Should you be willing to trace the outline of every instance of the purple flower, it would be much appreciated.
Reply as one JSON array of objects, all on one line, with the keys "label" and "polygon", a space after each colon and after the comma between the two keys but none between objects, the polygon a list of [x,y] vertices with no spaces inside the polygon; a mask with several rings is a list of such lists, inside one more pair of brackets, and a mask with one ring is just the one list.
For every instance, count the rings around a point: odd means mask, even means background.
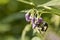
[{"label": "purple flower", "polygon": [[40,26],[40,22],[41,24],[43,20],[41,19],[43,18],[38,18],[34,17],[30,20],[32,21],[32,26],[33,28],[38,27]]},{"label": "purple flower", "polygon": [[34,16],[31,20],[32,23],[35,23],[36,19]]},{"label": "purple flower", "polygon": [[43,22],[43,19],[41,17],[37,19],[37,21],[38,19],[37,24],[39,24]]},{"label": "purple flower", "polygon": [[33,30],[37,25],[33,23],[32,26]]},{"label": "purple flower", "polygon": [[25,16],[27,22],[30,22],[31,18],[30,20],[30,14],[28,13],[26,13]]},{"label": "purple flower", "polygon": [[38,22],[41,23],[43,21],[42,18],[38,18]]},{"label": "purple flower", "polygon": [[41,25],[33,23],[32,26],[33,30],[35,27],[39,27]]}]

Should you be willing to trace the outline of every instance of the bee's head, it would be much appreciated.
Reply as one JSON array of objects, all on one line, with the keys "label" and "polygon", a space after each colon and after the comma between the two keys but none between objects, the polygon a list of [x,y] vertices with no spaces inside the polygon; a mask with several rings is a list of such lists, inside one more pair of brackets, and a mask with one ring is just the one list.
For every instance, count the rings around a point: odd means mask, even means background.
[{"label": "bee's head", "polygon": [[42,26],[42,30],[40,31],[47,31],[48,25],[45,21]]}]

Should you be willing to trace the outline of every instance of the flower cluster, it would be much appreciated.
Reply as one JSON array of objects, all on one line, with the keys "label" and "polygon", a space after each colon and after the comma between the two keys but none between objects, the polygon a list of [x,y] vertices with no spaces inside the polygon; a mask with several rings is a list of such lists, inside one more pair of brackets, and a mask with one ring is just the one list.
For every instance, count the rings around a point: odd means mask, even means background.
[{"label": "flower cluster", "polygon": [[31,22],[33,30],[34,29],[37,27],[39,31],[41,30],[42,31],[46,31],[48,27],[48,24],[47,23],[43,21],[42,17],[41,17],[39,12],[35,10],[34,10],[32,14],[31,11],[27,12],[25,15],[26,20],[27,22]]}]

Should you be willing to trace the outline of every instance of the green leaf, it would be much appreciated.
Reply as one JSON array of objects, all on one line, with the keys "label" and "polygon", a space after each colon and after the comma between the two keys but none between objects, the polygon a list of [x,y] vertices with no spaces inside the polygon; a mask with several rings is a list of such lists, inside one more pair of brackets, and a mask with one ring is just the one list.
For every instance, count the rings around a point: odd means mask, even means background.
[{"label": "green leaf", "polygon": [[51,14],[55,14],[60,16],[60,9],[54,7],[50,10]]},{"label": "green leaf", "polygon": [[19,11],[28,9],[35,8],[35,5],[25,1],[22,1],[12,0],[6,5],[5,9],[6,8],[5,10],[7,14],[12,13],[18,12]]},{"label": "green leaf", "polygon": [[51,0],[24,0],[22,1],[32,2],[36,7],[36,5],[40,5],[50,1]]},{"label": "green leaf", "polygon": [[1,20],[1,23],[9,23],[15,20],[19,19],[23,19],[24,17],[24,13],[26,12],[17,12],[19,13],[15,13],[10,15],[6,17]]},{"label": "green leaf", "polygon": [[40,12],[45,13],[55,14],[60,16],[60,9],[56,7],[50,6],[52,7],[48,6],[41,6],[37,8]]},{"label": "green leaf", "polygon": [[6,11],[7,13],[16,12],[18,9],[18,2],[15,0],[10,0],[6,7]]},{"label": "green leaf", "polygon": [[11,0],[0,0],[0,5],[2,5],[6,4]]},{"label": "green leaf", "polygon": [[33,3],[25,1],[19,0],[18,0],[19,8],[18,6],[19,10],[24,10],[28,9],[35,8],[35,5]]},{"label": "green leaf", "polygon": [[[60,0],[52,0],[46,3],[42,4],[42,6],[60,6]],[[38,6],[39,6],[39,5],[38,4]]]},{"label": "green leaf", "polygon": [[32,2],[36,5],[40,5],[50,1],[51,0],[31,0],[31,2]]},{"label": "green leaf", "polygon": [[10,25],[8,24],[4,24],[0,23],[0,33],[3,33],[7,31],[10,31]]},{"label": "green leaf", "polygon": [[43,20],[50,22],[50,20],[52,16],[53,15],[48,13],[44,13],[40,16],[42,16]]},{"label": "green leaf", "polygon": [[15,40],[17,39],[10,35],[6,36],[4,36],[4,40]]},{"label": "green leaf", "polygon": [[[34,4],[31,2],[29,2],[25,0],[17,0],[20,2],[24,2],[22,3],[28,4],[33,6]],[[30,1],[32,0],[28,0]]]}]

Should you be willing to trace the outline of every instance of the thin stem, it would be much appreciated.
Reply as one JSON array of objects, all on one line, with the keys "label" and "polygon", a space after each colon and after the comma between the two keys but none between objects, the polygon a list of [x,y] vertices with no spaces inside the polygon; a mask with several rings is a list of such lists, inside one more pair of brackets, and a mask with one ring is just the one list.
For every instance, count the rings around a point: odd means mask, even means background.
[{"label": "thin stem", "polygon": [[27,31],[29,31],[31,27],[31,25],[29,24],[27,25],[26,25],[22,33],[21,40],[25,40],[25,38]]}]

